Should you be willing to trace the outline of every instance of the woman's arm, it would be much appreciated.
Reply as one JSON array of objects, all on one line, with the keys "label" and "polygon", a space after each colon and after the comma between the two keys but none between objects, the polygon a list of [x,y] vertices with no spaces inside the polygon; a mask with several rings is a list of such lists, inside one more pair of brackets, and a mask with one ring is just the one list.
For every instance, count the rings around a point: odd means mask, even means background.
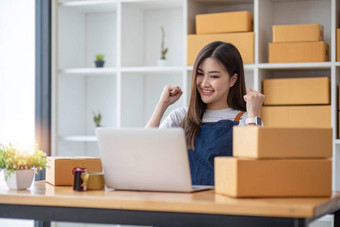
[{"label": "woman's arm", "polygon": [[[261,110],[265,97],[263,94],[255,90],[253,90],[250,88],[249,87],[248,92],[245,96],[244,94],[244,100],[246,101],[246,105],[248,116],[248,118],[253,118],[257,116],[260,117]],[[254,124],[248,124],[251,125],[256,125]]]},{"label": "woman's arm", "polygon": [[157,104],[155,109],[149,121],[145,127],[147,128],[152,127],[159,127],[160,123],[161,120],[164,114],[164,113],[169,106],[174,103],[179,99],[182,94],[181,88],[178,86],[170,86],[166,85],[164,88],[159,101]]}]

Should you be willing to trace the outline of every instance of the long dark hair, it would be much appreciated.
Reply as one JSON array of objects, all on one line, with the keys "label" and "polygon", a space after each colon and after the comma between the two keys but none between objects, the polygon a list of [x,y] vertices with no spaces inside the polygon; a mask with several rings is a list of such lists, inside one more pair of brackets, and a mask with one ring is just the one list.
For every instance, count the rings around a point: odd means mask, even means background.
[{"label": "long dark hair", "polygon": [[205,46],[199,53],[193,66],[191,86],[191,96],[188,111],[181,124],[185,131],[186,141],[188,149],[194,149],[194,141],[201,126],[203,115],[206,109],[206,104],[202,100],[196,86],[196,81],[199,65],[207,58],[213,58],[220,62],[225,68],[231,77],[235,74],[237,74],[237,79],[234,86],[230,87],[229,93],[226,101],[229,106],[235,110],[246,111],[246,104],[243,98],[246,92],[243,63],[241,56],[237,48],[232,44],[220,41],[215,41]]}]

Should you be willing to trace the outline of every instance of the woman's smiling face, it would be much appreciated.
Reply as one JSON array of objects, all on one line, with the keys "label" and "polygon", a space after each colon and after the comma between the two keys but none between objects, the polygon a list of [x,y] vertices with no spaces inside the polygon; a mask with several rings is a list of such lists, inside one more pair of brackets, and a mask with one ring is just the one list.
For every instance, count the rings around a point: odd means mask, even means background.
[{"label": "woman's smiling face", "polygon": [[236,74],[231,77],[223,65],[219,61],[214,58],[209,57],[202,61],[198,68],[196,79],[196,86],[199,93],[203,102],[207,105],[207,109],[214,110],[228,108],[227,99],[229,92],[230,87],[234,85],[237,79],[237,75]]}]

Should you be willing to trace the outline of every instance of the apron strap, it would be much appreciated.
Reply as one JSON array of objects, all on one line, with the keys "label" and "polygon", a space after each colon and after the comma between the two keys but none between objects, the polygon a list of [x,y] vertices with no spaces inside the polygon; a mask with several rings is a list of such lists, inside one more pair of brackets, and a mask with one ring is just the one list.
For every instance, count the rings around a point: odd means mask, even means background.
[{"label": "apron strap", "polygon": [[235,122],[239,122],[239,121],[241,117],[245,112],[239,112],[236,116],[234,120]]}]

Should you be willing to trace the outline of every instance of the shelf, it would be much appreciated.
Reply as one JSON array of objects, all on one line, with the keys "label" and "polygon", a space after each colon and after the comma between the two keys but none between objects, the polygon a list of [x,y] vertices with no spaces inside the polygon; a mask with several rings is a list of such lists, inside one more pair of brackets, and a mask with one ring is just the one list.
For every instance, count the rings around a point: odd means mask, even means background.
[{"label": "shelf", "polygon": [[64,7],[68,7],[84,13],[89,13],[108,12],[115,12],[117,7],[117,0],[80,0],[70,1],[64,0],[66,1],[59,1],[59,4]]},{"label": "shelf", "polygon": [[183,3],[183,1],[181,0],[170,0],[172,1],[156,0],[149,1],[141,0],[122,0],[119,2],[122,2],[124,4],[132,4],[133,6],[142,10],[153,10],[170,9],[182,7]]},{"label": "shelf", "polygon": [[69,68],[71,69],[67,69],[59,70],[59,73],[66,74],[84,75],[95,75],[110,74],[114,74],[118,71],[117,70],[116,68]]},{"label": "shelf", "polygon": [[305,63],[264,63],[258,64],[258,68],[261,69],[288,69],[286,70],[293,69],[330,69],[332,65],[332,63],[330,62],[309,62]]},{"label": "shelf", "polygon": [[95,142],[97,141],[97,137],[95,136],[62,136],[58,138],[63,141],[76,142]]},{"label": "shelf", "polygon": [[142,73],[179,73],[183,73],[181,72],[185,69],[183,67],[179,66],[167,66],[161,67],[155,66],[151,66],[149,67],[125,67],[121,68],[121,72],[125,72]]}]

